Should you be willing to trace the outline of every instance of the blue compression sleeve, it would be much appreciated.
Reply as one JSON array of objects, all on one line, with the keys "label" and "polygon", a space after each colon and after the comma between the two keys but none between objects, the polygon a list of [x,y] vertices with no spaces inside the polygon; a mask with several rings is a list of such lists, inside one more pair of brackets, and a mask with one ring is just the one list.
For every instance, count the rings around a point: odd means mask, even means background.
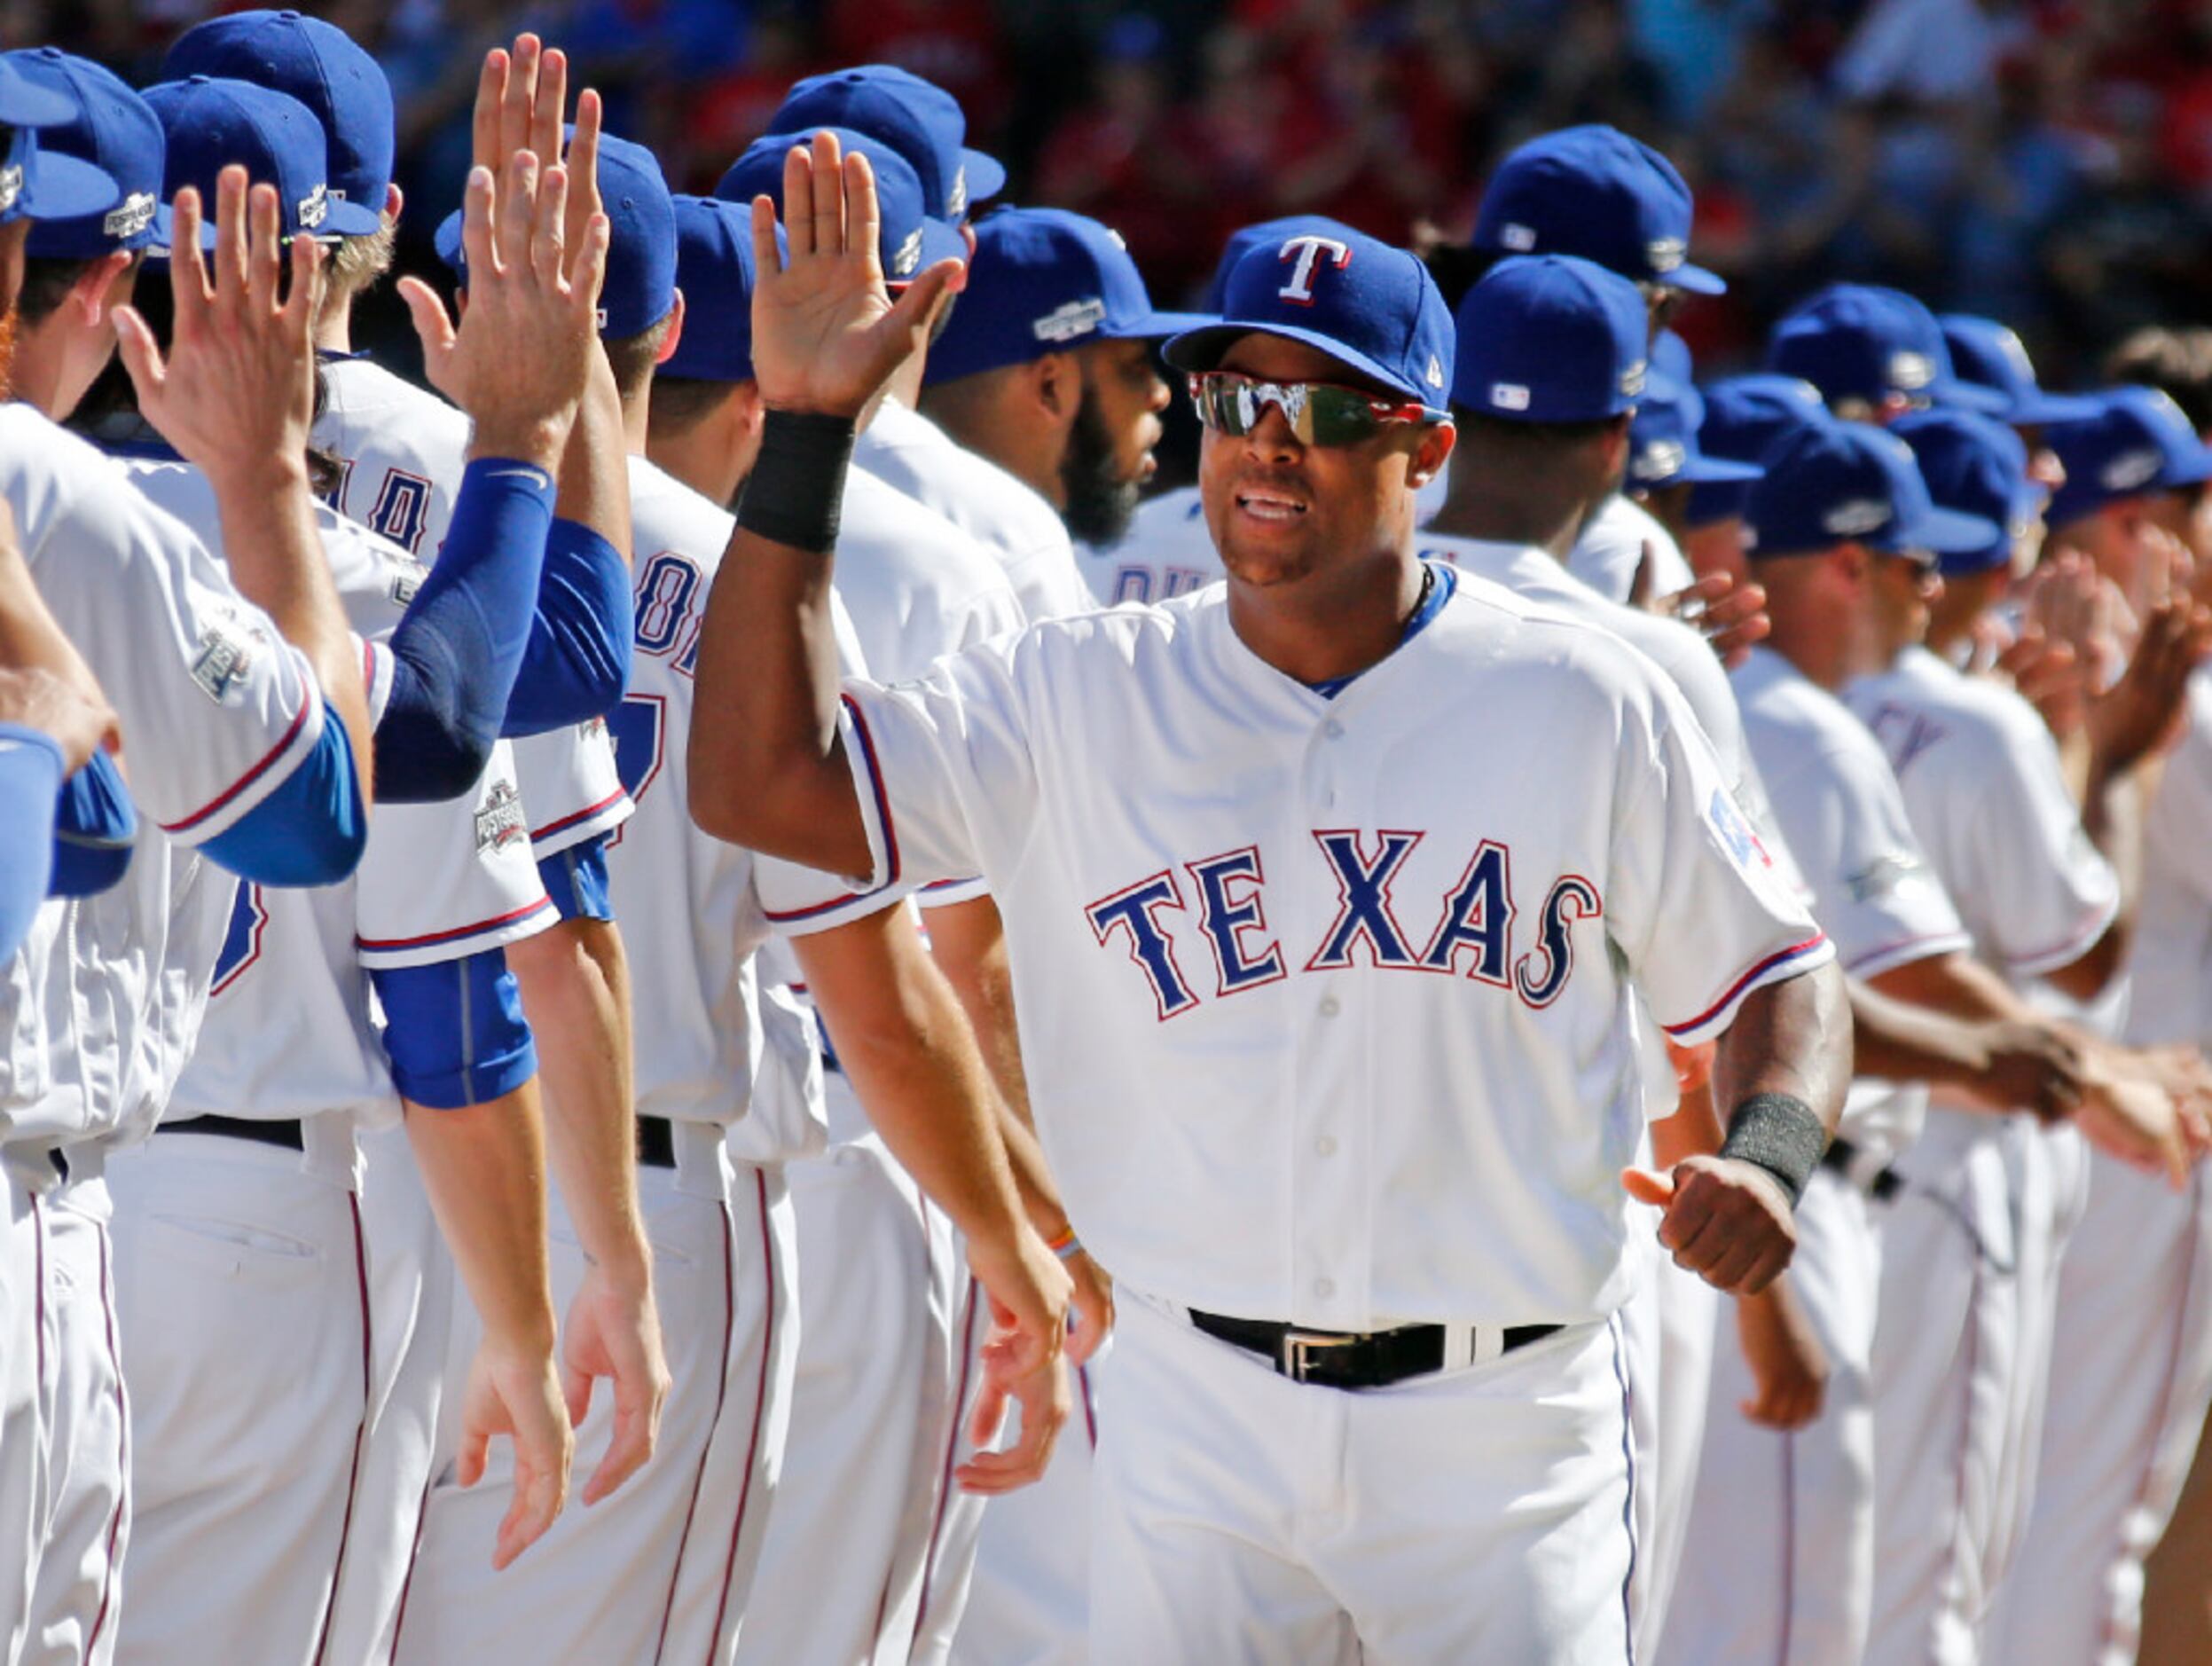
[{"label": "blue compression sleeve", "polygon": [[382,1038],[395,1084],[403,1097],[432,1109],[453,1110],[487,1102],[519,1088],[537,1073],[534,1040],[522,1009],[518,984],[506,965],[503,948],[494,947],[457,960],[401,969],[373,970],[370,974],[388,1020]]},{"label": "blue compression sleeve", "polygon": [[338,715],[326,702],[323,729],[316,746],[278,786],[230,828],[205,842],[201,849],[224,868],[248,881],[282,887],[310,887],[338,883],[354,873],[365,843],[367,821],[349,737]]},{"label": "blue compression sleeve", "polygon": [[634,619],[630,569],[611,544],[579,523],[555,518],[547,535],[545,562],[528,648],[507,708],[504,734],[511,737],[539,734],[604,715],[619,704],[625,692]]},{"label": "blue compression sleeve", "polygon": [[41,731],[13,724],[0,724],[0,958],[12,955],[23,941],[47,892],[53,845],[54,813],[67,761],[58,743]]},{"label": "blue compression sleeve", "polygon": [[416,593],[388,645],[396,663],[391,696],[376,730],[375,797],[392,803],[440,801],[459,797],[476,783],[499,734],[532,630],[555,493],[551,477],[532,465],[506,459],[479,458],[467,464],[439,559]]},{"label": "blue compression sleeve", "polygon": [[561,918],[567,920],[581,917],[601,921],[614,920],[607,849],[612,833],[601,833],[537,862],[542,882]]},{"label": "blue compression sleeve", "polygon": [[135,806],[112,757],[102,750],[62,786],[56,811],[51,896],[71,898],[89,896],[110,888],[121,880],[130,864],[137,827]]}]

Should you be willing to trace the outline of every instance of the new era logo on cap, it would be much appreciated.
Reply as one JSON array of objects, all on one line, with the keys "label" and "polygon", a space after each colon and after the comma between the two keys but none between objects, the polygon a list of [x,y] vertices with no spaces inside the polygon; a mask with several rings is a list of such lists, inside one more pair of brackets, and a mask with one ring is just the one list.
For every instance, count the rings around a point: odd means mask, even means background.
[{"label": "new era logo on cap", "polygon": [[1038,341],[1060,343],[1094,333],[1105,320],[1107,310],[1102,298],[1089,297],[1066,302],[1033,323],[1031,331]]},{"label": "new era logo on cap", "polygon": [[1280,297],[1305,306],[1314,303],[1314,283],[1316,272],[1324,254],[1336,270],[1344,268],[1352,260],[1352,248],[1342,241],[1315,235],[1303,235],[1285,240],[1278,253],[1279,259],[1292,265],[1290,279],[1278,292]]},{"label": "new era logo on cap", "polygon": [[1438,357],[1432,353],[1424,373],[1424,379],[1431,387],[1442,390],[1447,385],[1444,369]]}]

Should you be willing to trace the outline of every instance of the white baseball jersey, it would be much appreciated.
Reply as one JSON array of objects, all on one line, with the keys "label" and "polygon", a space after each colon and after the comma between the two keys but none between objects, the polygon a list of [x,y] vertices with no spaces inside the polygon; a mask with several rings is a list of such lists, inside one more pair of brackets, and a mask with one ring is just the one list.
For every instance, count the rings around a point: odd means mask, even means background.
[{"label": "white baseball jersey", "polygon": [[[1720,1033],[1748,990],[1818,963],[1832,952],[1796,900],[1775,882],[1685,705],[1654,670],[1602,634],[1436,567],[1426,626],[1330,700],[1261,663],[1231,629],[1222,592],[1047,624],[946,660],[918,684],[851,687],[844,734],[882,880],[982,871],[1005,915],[1029,1081],[1039,1130],[1078,1230],[1129,1285],[1197,1308],[1354,1332],[1424,1320],[1518,1323],[1602,1316],[1627,1294],[1626,1203],[1617,1173],[1636,1153],[1646,1109],[1630,982],[1674,1036],[1691,1044]],[[1534,792],[1566,759],[1588,766],[1577,791]]]},{"label": "white baseball jersey", "polygon": [[[426,562],[433,562],[444,539],[467,460],[472,426],[464,413],[363,356],[326,358],[327,410],[315,429],[315,441],[336,452],[344,471],[336,504],[341,512]],[[514,742],[515,766],[535,855],[541,860],[618,826],[629,813],[603,719]]]},{"label": "white baseball jersey", "polygon": [[1079,545],[1076,551],[1089,587],[1102,605],[1110,606],[1125,601],[1160,603],[1222,579],[1225,572],[1205,518],[1199,489],[1194,485],[1168,491],[1141,502],[1126,537],[1109,549]]},{"label": "white baseball jersey", "polygon": [[[631,691],[614,721],[617,760],[636,812],[610,848],[610,877],[631,954],[638,1106],[643,1115],[729,1125],[748,1115],[761,1042],[754,953],[775,931],[802,936],[875,913],[898,900],[898,892],[863,893],[832,877],[772,861],[702,833],[689,816],[686,753],[693,713],[694,658],[709,595],[733,527],[732,516],[642,458],[629,459],[637,566],[636,643]],[[797,1105],[798,1095],[774,1094],[761,1100],[796,1123],[747,1134],[746,1153],[753,1161],[777,1161],[820,1143],[819,1127],[795,1125],[820,1108]],[[842,661],[851,668],[863,664],[841,607],[835,609]]]},{"label": "white baseball jersey", "polygon": [[319,743],[326,708],[310,667],[259,609],[245,601],[189,530],[135,491],[122,468],[25,405],[0,406],[0,480],[42,596],[96,674],[121,719],[125,771],[141,816],[138,845],[123,881],[101,895],[43,907],[29,938],[0,973],[0,1134],[13,1141],[69,1141],[129,1129],[144,1132],[164,1088],[161,1026],[173,995],[160,986],[169,921],[178,900],[163,840],[194,845],[230,828],[279,786]]},{"label": "white baseball jersey", "polygon": [[1021,603],[1000,566],[978,543],[937,512],[866,472],[850,470],[842,505],[835,580],[872,675],[894,681],[919,676],[940,656],[1023,627]]},{"label": "white baseball jersey", "polygon": [[2206,836],[2212,824],[2212,676],[2201,669],[2192,675],[2187,691],[2187,726],[2181,741],[2169,757],[2155,796],[2145,817],[2142,892],[2130,956],[2130,1039],[2140,1043],[2187,1041],[2212,1047],[2212,839]]},{"label": "white baseball jersey", "polygon": [[[1971,940],[1915,838],[1898,784],[1879,742],[1839,701],[1808,680],[1779,654],[1760,647],[1732,678],[1748,739],[1792,854],[1814,895],[1814,913],[1832,939],[1845,971],[1862,978],[1935,955],[1967,948]],[[1926,1117],[1926,1087],[1858,1078],[1849,1089],[1839,1133],[1871,1155],[1886,1159],[1911,1143]]]},{"label": "white baseball jersey", "polygon": [[[191,926],[179,925],[171,958],[208,994],[206,1014],[163,1115],[292,1119],[340,1108],[390,1115],[398,1109],[369,987],[368,971],[451,962],[543,931],[554,916],[531,858],[508,745],[499,743],[474,792],[444,803],[378,806],[357,872],[339,884],[307,889],[266,887],[210,875]],[[351,627],[363,640],[374,719],[390,689],[389,656],[383,649],[424,572],[406,551],[318,504],[318,530]],[[202,535],[212,553],[222,555],[221,530],[214,493],[200,471],[179,462],[132,465],[138,489]]]},{"label": "white baseball jersey", "polygon": [[1842,692],[1845,702],[1881,742],[1895,774],[1915,834],[1973,938],[1978,956],[2021,980],[2072,963],[2098,942],[2118,912],[2118,878],[2084,832],[2051,735],[2032,706],[2013,690],[1990,679],[1968,677],[1923,647],[1908,648],[1888,672],[1855,680]]},{"label": "white baseball jersey", "polygon": [[1649,594],[1656,598],[1672,594],[1695,583],[1695,574],[1673,536],[1643,506],[1621,492],[1609,498],[1586,524],[1568,558],[1569,570],[1601,593],[1620,603],[1628,601],[1639,564],[1649,555],[1651,566]]},{"label": "white baseball jersey", "polygon": [[1099,604],[1077,564],[1069,534],[1056,509],[1033,489],[992,460],[956,443],[930,419],[894,400],[886,399],[856,441],[853,464],[939,514],[998,559],[1028,622],[1094,610]]}]

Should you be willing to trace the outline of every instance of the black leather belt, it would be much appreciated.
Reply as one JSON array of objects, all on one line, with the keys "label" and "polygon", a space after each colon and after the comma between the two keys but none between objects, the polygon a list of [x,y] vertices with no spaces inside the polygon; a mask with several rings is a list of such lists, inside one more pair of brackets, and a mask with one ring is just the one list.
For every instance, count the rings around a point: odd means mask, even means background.
[{"label": "black leather belt", "polygon": [[638,1160],[640,1165],[663,1169],[672,1169],[677,1167],[672,1125],[668,1119],[641,1115],[637,1118],[637,1143]]},{"label": "black leather belt", "polygon": [[211,1134],[248,1140],[298,1152],[304,1152],[303,1126],[298,1119],[260,1120],[211,1114],[161,1122],[156,1132]]},{"label": "black leather belt", "polygon": [[1859,1148],[1846,1138],[1832,1137],[1821,1159],[1821,1166],[1838,1174],[1852,1183],[1859,1186],[1875,1199],[1886,1202],[1894,1198],[1905,1183],[1893,1167],[1885,1166],[1866,1181],[1859,1181],[1854,1168],[1861,1154]]},{"label": "black leather belt", "polygon": [[[1346,1333],[1309,1330],[1281,1322],[1254,1321],[1190,1310],[1190,1323],[1201,1332],[1267,1358],[1277,1373],[1299,1382],[1347,1390],[1377,1388],[1443,1369],[1447,1327],[1422,1324],[1372,1333]],[[1559,1332],[1559,1324],[1505,1326],[1502,1351],[1508,1353]]]}]

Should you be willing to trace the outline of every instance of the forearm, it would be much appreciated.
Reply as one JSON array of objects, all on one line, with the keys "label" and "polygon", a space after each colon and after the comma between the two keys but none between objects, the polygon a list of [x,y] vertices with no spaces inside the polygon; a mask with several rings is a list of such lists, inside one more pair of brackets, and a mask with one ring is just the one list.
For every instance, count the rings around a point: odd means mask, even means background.
[{"label": "forearm", "polygon": [[592,351],[590,374],[559,462],[556,516],[588,526],[618,551],[626,563],[632,550],[626,439],[620,398],[605,350],[595,346]]},{"label": "forearm", "polygon": [[1713,1071],[1713,1099],[1724,1118],[1755,1094],[1780,1094],[1803,1102],[1832,1133],[1837,1125],[1853,1069],[1851,1012],[1841,973],[1830,965],[1755,990],[1745,999],[1733,1023],[1718,1042]]},{"label": "forearm", "polygon": [[1010,969],[1002,922],[994,901],[986,896],[924,911],[932,955],[958,999],[972,1029],[994,1086],[1016,1120],[1033,1135],[1034,1125],[1022,1060]]},{"label": "forearm", "polygon": [[1858,1073],[1891,1080],[1968,1088],[1988,1065],[1988,1054],[1974,1026],[1949,1015],[1929,1010],[1891,997],[1859,979],[1849,981],[1849,997],[1854,1026],[1854,1068]]},{"label": "forearm", "polygon": [[550,1354],[556,1332],[547,1261],[544,1129],[535,1080],[496,1098],[452,1111],[406,1104],[406,1124],[412,1146],[443,1237],[482,1322],[487,1341],[498,1348]]},{"label": "forearm", "polygon": [[627,965],[620,932],[613,922],[578,916],[507,947],[508,964],[515,974],[539,1053],[550,1165],[580,1245],[589,1259],[615,1273],[644,1274],[649,1263],[636,1184],[634,1096]]}]

